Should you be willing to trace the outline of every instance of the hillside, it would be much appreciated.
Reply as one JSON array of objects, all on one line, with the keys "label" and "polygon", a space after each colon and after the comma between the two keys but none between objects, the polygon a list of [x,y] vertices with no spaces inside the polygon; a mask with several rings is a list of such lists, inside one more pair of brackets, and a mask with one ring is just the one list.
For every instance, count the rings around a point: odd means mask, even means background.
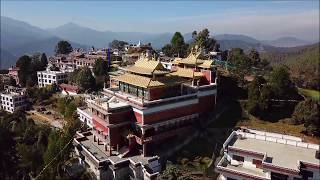
[{"label": "hillside", "polygon": [[315,89],[319,89],[319,67],[320,63],[319,54],[319,43],[313,45],[298,47],[283,49],[281,49],[278,51],[264,53],[260,56],[270,61],[273,66],[281,65],[282,64],[287,65],[290,69],[292,77],[299,86],[304,87]]},{"label": "hillside", "polygon": [[[51,56],[54,52],[54,48],[58,41],[63,40],[55,36],[45,30],[35,26],[33,26],[25,22],[6,17],[1,16],[1,42],[0,53],[1,57],[0,69],[5,69],[15,64],[17,58],[25,54],[31,54],[37,52],[43,52]],[[86,48],[86,46],[81,45],[77,43],[70,41],[73,47],[79,47]]]},{"label": "hillside", "polygon": [[0,68],[2,69],[6,69],[10,67],[11,63],[11,62],[16,60],[16,57],[6,50],[1,48],[0,49]]},{"label": "hillside", "polygon": [[293,37],[283,37],[273,40],[267,41],[263,41],[263,43],[273,46],[278,47],[294,47],[301,46],[309,44],[311,44],[310,42],[306,41]]}]

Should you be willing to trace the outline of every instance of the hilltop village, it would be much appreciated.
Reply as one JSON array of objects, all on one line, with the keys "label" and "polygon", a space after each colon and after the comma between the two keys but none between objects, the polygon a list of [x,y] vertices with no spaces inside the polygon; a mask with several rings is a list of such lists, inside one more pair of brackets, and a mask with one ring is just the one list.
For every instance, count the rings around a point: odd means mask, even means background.
[{"label": "hilltop village", "polygon": [[[3,170],[2,177],[10,177],[14,171],[19,171],[15,176],[19,179],[69,178],[80,179],[174,179],[181,177],[192,179],[262,179],[316,179],[320,177],[319,168],[319,127],[315,119],[318,104],[300,95],[291,81],[288,71],[283,67],[272,69],[266,60],[261,58],[256,50],[245,52],[239,48],[220,52],[218,43],[210,37],[207,29],[194,34],[194,42],[189,45],[185,43],[180,33],[175,34],[171,42],[159,51],[154,50],[151,44],[131,44],[116,40],[107,48],[75,49],[66,41],[61,41],[57,44],[54,55],[48,57],[44,54],[26,55],[19,58],[17,64],[1,74],[1,135],[8,137],[5,141],[18,148],[7,147],[1,151],[2,158],[13,164],[20,162],[22,165],[11,171],[7,166],[0,165]],[[301,129],[286,132],[283,128],[271,128],[268,119],[280,119],[284,117],[289,118],[291,123],[280,121],[281,125]],[[290,108],[290,117],[276,111],[282,108]]]}]

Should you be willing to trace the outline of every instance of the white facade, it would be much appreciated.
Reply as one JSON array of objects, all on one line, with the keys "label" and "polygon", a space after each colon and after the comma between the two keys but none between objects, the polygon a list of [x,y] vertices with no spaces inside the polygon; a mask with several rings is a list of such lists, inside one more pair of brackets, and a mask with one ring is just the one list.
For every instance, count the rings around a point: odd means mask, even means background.
[{"label": "white facade", "polygon": [[60,84],[66,82],[67,74],[63,72],[59,71],[39,71],[38,73],[37,71],[38,82],[38,86],[40,87],[44,87],[48,85],[56,84]]},{"label": "white facade", "polygon": [[93,128],[92,115],[92,114],[89,109],[88,109],[85,107],[81,108],[77,108],[77,113],[79,117],[79,120],[83,122],[88,126],[91,128]]},{"label": "white facade", "polygon": [[16,93],[13,92],[9,93],[1,93],[1,109],[3,109],[5,111],[12,113],[18,108],[21,107],[19,108],[25,109],[26,107],[26,99],[24,94]]}]

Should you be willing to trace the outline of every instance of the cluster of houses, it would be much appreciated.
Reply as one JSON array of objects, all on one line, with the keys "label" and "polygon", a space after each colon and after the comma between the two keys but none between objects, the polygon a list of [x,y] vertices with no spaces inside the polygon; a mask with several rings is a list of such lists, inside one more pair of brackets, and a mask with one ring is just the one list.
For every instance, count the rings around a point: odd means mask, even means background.
[{"label": "cluster of houses", "polygon": [[[80,164],[84,166],[99,179],[155,179],[161,170],[161,166],[159,154],[159,147],[170,139],[186,135],[189,131],[194,131],[194,124],[200,121],[205,121],[208,114],[212,113],[216,106],[218,78],[217,66],[213,60],[200,58],[201,53],[193,51],[185,58],[177,58],[162,60],[153,58],[146,50],[143,55],[139,54],[136,59],[130,57],[133,62],[131,66],[120,67],[118,71],[111,73],[100,96],[91,96],[85,100],[86,106],[76,108],[79,120],[88,126],[87,130],[77,132],[73,142]],[[319,179],[319,146],[302,142],[301,138],[251,130],[235,130],[223,145],[224,154],[216,168],[220,174],[219,179],[259,179],[263,180],[276,179]],[[121,51],[113,50],[92,50],[86,54],[80,50],[76,50],[66,56],[55,56],[49,58],[49,66],[57,66],[60,71],[52,71],[48,67],[46,71],[37,72],[38,82],[38,87],[44,87],[51,84],[58,84],[62,93],[76,95],[79,91],[79,87],[65,83],[69,73],[80,67],[87,66],[91,69],[96,59],[101,58],[107,60],[110,54],[121,55]],[[25,88],[6,87],[5,92],[1,93],[1,108],[6,111],[13,112],[18,108],[25,108]],[[19,83],[18,68],[9,68],[9,74]],[[149,46],[142,46],[140,43],[131,47],[147,50]]]}]

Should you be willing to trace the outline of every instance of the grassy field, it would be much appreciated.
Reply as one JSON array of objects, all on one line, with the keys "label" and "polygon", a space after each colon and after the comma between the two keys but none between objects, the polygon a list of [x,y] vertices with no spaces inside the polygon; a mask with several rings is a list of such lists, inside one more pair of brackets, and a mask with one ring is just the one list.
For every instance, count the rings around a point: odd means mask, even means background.
[{"label": "grassy field", "polygon": [[307,89],[299,88],[298,87],[299,92],[305,96],[306,96],[318,101],[320,100],[320,91]]}]

